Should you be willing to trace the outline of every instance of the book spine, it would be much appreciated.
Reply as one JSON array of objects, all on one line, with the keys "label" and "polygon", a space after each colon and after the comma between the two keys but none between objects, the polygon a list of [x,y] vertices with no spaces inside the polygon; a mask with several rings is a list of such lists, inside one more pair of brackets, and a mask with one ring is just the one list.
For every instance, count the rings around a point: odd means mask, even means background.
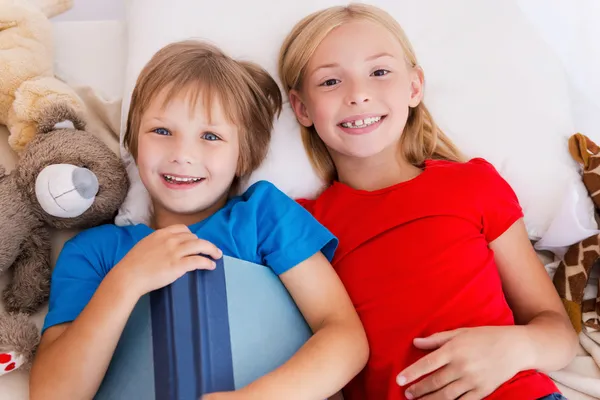
[{"label": "book spine", "polygon": [[152,334],[156,399],[183,400],[198,400],[203,394],[235,389],[232,360],[225,274],[223,260],[219,259],[214,271],[199,270],[188,273],[170,285],[151,293]]}]

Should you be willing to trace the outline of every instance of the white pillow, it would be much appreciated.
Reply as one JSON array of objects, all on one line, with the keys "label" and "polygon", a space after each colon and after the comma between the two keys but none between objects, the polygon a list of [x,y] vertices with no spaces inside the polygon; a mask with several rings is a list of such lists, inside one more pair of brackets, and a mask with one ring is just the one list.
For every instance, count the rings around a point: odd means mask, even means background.
[{"label": "white pillow", "polygon": [[[427,80],[425,101],[439,124],[468,155],[484,157],[493,163],[514,188],[524,209],[529,233],[534,240],[541,237],[560,208],[565,188],[572,183],[583,198],[586,194],[575,164],[568,154],[567,139],[573,132],[567,85],[560,62],[530,25],[514,1],[484,2],[476,0],[419,0],[372,0],[366,2],[383,7],[402,24],[415,48]],[[310,12],[335,4],[346,4],[346,1],[324,0],[304,0],[297,2],[275,2],[271,0],[205,2],[194,0],[128,0],[128,61],[125,79],[124,117],[129,104],[129,98],[139,72],[155,51],[170,42],[191,37],[209,40],[233,56],[258,62],[276,77],[277,54],[283,39],[295,23]],[[269,179],[292,197],[313,196],[321,184],[311,169],[301,144],[298,126],[287,103],[275,128],[272,146],[266,162],[251,180]],[[148,198],[141,187],[135,166],[130,165],[133,187],[117,219],[119,224],[145,222],[148,216]],[[583,205],[591,229],[593,220],[589,198]],[[132,160],[124,151],[125,160]]]},{"label": "white pillow", "polygon": [[125,46],[126,28],[124,21],[110,20],[105,21],[66,21],[53,23],[53,30],[55,45],[54,67],[57,77],[72,86],[88,86],[92,88],[102,97],[110,101],[120,100],[123,94],[124,80],[124,73],[126,62],[126,50]]}]

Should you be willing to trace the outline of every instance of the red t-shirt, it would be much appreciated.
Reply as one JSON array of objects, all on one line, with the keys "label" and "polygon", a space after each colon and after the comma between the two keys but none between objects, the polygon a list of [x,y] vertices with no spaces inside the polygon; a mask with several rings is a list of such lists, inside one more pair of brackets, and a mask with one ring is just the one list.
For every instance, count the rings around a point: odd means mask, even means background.
[{"label": "red t-shirt", "polygon": [[[317,200],[299,200],[317,219],[337,236],[340,242],[332,264],[343,282],[364,325],[370,345],[370,356],[367,366],[344,390],[345,400],[390,400],[405,399],[404,390],[395,383],[396,375],[427,353],[412,346],[412,339],[462,327],[514,325],[513,314],[505,299],[493,253],[488,244],[498,237],[523,215],[514,192],[493,166],[481,158],[464,163],[428,160],[422,173],[414,179],[372,192],[356,190],[338,181],[322,193]],[[536,371],[523,371],[492,394],[488,399],[532,400],[559,391],[547,376]]]}]

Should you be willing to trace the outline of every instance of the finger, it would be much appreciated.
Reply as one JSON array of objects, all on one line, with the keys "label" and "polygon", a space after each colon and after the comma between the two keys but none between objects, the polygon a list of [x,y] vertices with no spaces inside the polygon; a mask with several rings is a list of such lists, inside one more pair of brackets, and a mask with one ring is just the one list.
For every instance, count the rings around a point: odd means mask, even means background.
[{"label": "finger", "polygon": [[181,243],[178,249],[176,254],[181,257],[189,256],[194,255],[200,255],[207,256],[215,260],[221,258],[223,254],[221,250],[217,248],[214,244],[205,240],[194,237],[193,239],[187,240]]},{"label": "finger", "polygon": [[404,386],[410,383],[443,367],[449,363],[449,356],[447,351],[443,348],[435,351],[425,356],[411,365],[399,374],[396,380],[398,385]]},{"label": "finger", "polygon": [[158,231],[161,231],[171,233],[185,233],[185,232],[189,233],[191,232],[189,228],[184,224],[173,224]]},{"label": "finger", "polygon": [[[406,393],[407,398],[412,399],[423,397],[423,396],[437,392],[456,381],[460,378],[460,373],[449,365],[440,369],[425,378],[419,382],[409,387]],[[456,398],[457,396],[452,398]]]},{"label": "finger", "polygon": [[[474,393],[469,386],[465,380],[457,380],[437,391],[420,398],[420,400],[454,400],[459,398],[462,400],[465,398],[461,397],[467,393]],[[409,400],[415,398],[406,396]],[[482,398],[480,397],[478,400]]]},{"label": "finger", "polygon": [[460,396],[460,400],[479,400],[486,397],[487,396],[483,395],[475,390],[473,390],[466,392],[461,398]]},{"label": "finger", "polygon": [[197,241],[198,240],[197,236],[189,232],[178,232],[176,233],[168,233],[161,237],[160,246],[166,250],[171,251],[176,255],[181,256],[189,255],[187,254],[181,254],[182,245],[184,249],[189,242]]},{"label": "finger", "polygon": [[427,350],[431,350],[439,348],[445,344],[464,331],[464,329],[456,329],[456,330],[441,332],[437,333],[425,338],[415,338],[413,342],[415,346],[420,349]]},{"label": "finger", "polygon": [[198,236],[195,234],[188,231],[189,232],[179,232],[173,233],[168,236],[171,238],[176,238],[174,239],[181,243],[188,241],[195,240],[199,240]]},{"label": "finger", "polygon": [[197,255],[191,255],[193,256],[188,256],[181,259],[178,264],[183,270],[185,272],[196,270],[214,270],[216,267],[216,263],[212,260],[206,257]]}]

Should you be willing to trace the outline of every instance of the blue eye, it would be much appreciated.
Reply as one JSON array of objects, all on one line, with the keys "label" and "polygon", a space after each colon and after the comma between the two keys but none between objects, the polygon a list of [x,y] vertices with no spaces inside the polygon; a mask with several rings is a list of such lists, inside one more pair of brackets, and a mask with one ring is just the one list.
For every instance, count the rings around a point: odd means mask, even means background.
[{"label": "blue eye", "polygon": [[209,141],[213,141],[220,140],[220,138],[215,134],[211,132],[205,132],[202,136],[202,138]]},{"label": "blue eye", "polygon": [[333,86],[340,82],[338,79],[329,79],[325,81],[319,86]]},{"label": "blue eye", "polygon": [[390,71],[383,69],[378,69],[371,74],[378,77],[379,77],[387,75]]},{"label": "blue eye", "polygon": [[157,128],[152,131],[158,134],[158,135],[162,135],[166,136],[170,135],[170,131],[164,128]]}]

